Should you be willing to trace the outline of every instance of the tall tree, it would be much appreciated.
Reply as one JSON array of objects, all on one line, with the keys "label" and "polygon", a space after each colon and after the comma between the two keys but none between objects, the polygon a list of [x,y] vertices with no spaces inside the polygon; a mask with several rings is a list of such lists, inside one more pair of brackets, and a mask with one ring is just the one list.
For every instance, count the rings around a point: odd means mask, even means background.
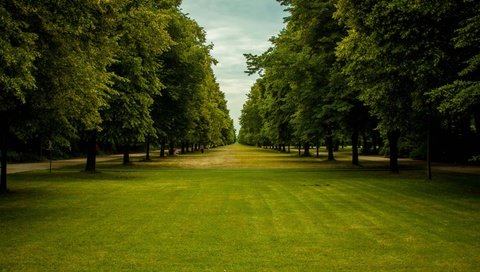
[{"label": "tall tree", "polygon": [[33,74],[35,58],[39,56],[35,46],[37,35],[28,30],[29,25],[22,17],[26,12],[20,4],[16,1],[7,2],[0,3],[0,33],[3,33],[0,37],[0,140],[1,158],[0,193],[7,191],[7,160],[8,138],[11,131],[11,124],[16,121],[11,117],[15,116],[20,106],[24,104],[29,93],[35,89],[36,83]]},{"label": "tall tree", "polygon": [[[94,148],[96,147],[95,140],[96,131],[100,130],[102,119],[100,115],[100,109],[106,106],[109,95],[113,93],[111,87],[112,73],[107,70],[107,66],[113,62],[114,55],[118,52],[117,42],[117,35],[114,31],[120,5],[106,1],[85,1],[81,3],[73,1],[66,3],[53,1],[41,3],[34,14],[33,20],[37,21],[40,34],[40,46],[42,50],[42,56],[37,63],[42,92],[41,96],[33,98],[35,102],[32,106],[32,114],[41,111],[41,115],[36,114],[37,118],[32,121],[42,138],[40,142],[50,142],[65,147],[69,147],[71,141],[78,141],[82,134],[91,135]],[[92,159],[92,152],[88,152],[88,162]]]},{"label": "tall tree", "polygon": [[119,51],[115,57],[116,61],[109,68],[116,76],[112,87],[116,91],[111,96],[108,102],[108,107],[102,111],[103,121],[103,135],[104,139],[113,143],[124,152],[124,165],[130,162],[129,158],[130,146],[139,143],[143,143],[149,135],[154,135],[153,120],[150,114],[154,96],[159,94],[163,86],[160,80],[161,62],[159,61],[161,54],[167,51],[171,45],[172,41],[166,29],[169,19],[167,12],[158,8],[155,1],[145,1],[141,2],[131,1],[124,6],[119,19],[119,37],[118,41]]},{"label": "tall tree", "polygon": [[168,27],[168,31],[174,42],[169,51],[162,55],[161,60],[164,65],[163,72],[160,76],[165,88],[160,96],[154,98],[153,113],[154,125],[161,143],[163,151],[167,142],[171,153],[176,145],[181,145],[184,152],[186,146],[194,143],[198,145],[219,145],[226,144],[225,135],[232,134],[233,125],[228,112],[224,95],[221,91],[213,73],[211,66],[217,62],[209,55],[213,45],[206,44],[205,31],[194,21],[181,12],[176,12],[172,17],[171,22]]},{"label": "tall tree", "polygon": [[[452,66],[453,81],[437,89],[433,90],[430,94],[431,100],[442,116],[454,128],[465,127],[458,133],[464,136],[474,134],[472,138],[477,139],[480,135],[480,32],[480,3],[477,1],[463,0],[464,7],[458,14],[460,17],[460,22],[452,40],[455,50],[455,54],[458,58],[456,62],[460,65]],[[470,141],[463,139],[470,155],[477,155],[480,151],[480,146],[478,140]]]},{"label": "tall tree", "polygon": [[205,44],[206,39],[204,32],[197,23],[189,18],[181,12],[177,10],[172,16],[172,20],[167,29],[174,42],[169,51],[162,55],[161,60],[164,65],[163,73],[159,76],[166,87],[160,96],[155,96],[152,115],[155,122],[154,125],[162,146],[163,151],[167,143],[170,147],[172,154],[173,148],[178,142],[183,142],[194,126],[195,121],[199,119],[199,102],[200,98],[199,87],[205,76],[204,66],[208,59],[208,49]]},{"label": "tall tree", "polygon": [[379,119],[379,127],[388,139],[390,152],[390,170],[398,172],[398,144],[400,136],[408,132],[415,123],[428,123],[420,117],[428,112],[428,106],[425,102],[424,94],[449,79],[448,67],[451,63],[447,53],[451,50],[449,39],[456,21],[456,11],[459,7],[456,2],[448,0],[437,2],[385,1],[368,1],[360,3],[349,0],[338,0],[336,4],[337,8],[336,18],[348,28],[348,36],[344,38],[337,48],[337,55],[346,62],[343,70],[348,75],[351,86],[360,90],[360,98],[371,108],[371,113]]},{"label": "tall tree", "polygon": [[[106,23],[109,18],[108,14],[112,6],[108,2],[90,1],[71,1],[67,2],[49,1],[18,1],[10,2],[8,7],[15,16],[21,27],[19,33],[26,32],[33,33],[37,37],[31,45],[38,54],[32,64],[35,69],[31,69],[30,76],[35,79],[35,90],[23,93],[17,88],[18,101],[10,100],[7,104],[16,109],[15,122],[11,122],[11,127],[16,137],[23,141],[38,141],[42,146],[50,142],[69,149],[71,142],[78,139],[79,130],[97,128],[101,121],[100,115],[98,111],[99,107],[104,104],[109,91],[108,84],[111,75],[104,69],[111,60],[110,46],[116,41],[111,41],[109,36],[104,35],[101,24]],[[24,62],[30,59],[26,56],[21,57],[17,56],[16,64],[25,63],[16,67],[27,71],[28,65]],[[22,46],[26,40],[20,36],[15,42],[16,46]],[[24,78],[24,84],[32,84],[32,80]],[[15,30],[12,24],[11,30]]]},{"label": "tall tree", "polygon": [[291,15],[288,19],[286,29],[276,37],[272,39],[273,47],[261,56],[246,55],[250,73],[261,71],[265,80],[266,92],[265,108],[269,117],[265,122],[265,126],[268,136],[274,141],[289,141],[293,133],[297,140],[303,142],[307,155],[310,144],[320,142],[320,138],[324,136],[328,147],[329,159],[333,161],[333,141],[335,133],[339,131],[342,118],[351,107],[350,103],[345,98],[345,82],[336,63],[335,50],[336,45],[344,35],[344,31],[332,17],[335,8],[332,1],[319,0],[313,1],[292,0],[279,2],[288,6]]},{"label": "tall tree", "polygon": [[252,87],[250,91],[244,104],[241,112],[240,121],[241,128],[239,132],[239,142],[243,144],[259,146],[263,144],[261,137],[261,130],[264,123],[264,115],[263,117],[261,106],[264,100],[264,79],[260,78],[256,82]]},{"label": "tall tree", "polygon": [[343,30],[332,17],[335,8],[332,1],[300,1],[292,0],[290,4],[291,15],[288,27],[292,28],[298,38],[297,66],[295,72],[299,74],[296,81],[296,96],[299,100],[295,122],[305,133],[305,140],[310,141],[321,136],[325,137],[329,156],[328,160],[333,160],[333,139],[336,131],[340,129],[339,125],[344,111],[348,110],[349,105],[342,100],[342,94],[344,87],[341,76],[337,72],[335,52],[336,45],[343,36]]}]

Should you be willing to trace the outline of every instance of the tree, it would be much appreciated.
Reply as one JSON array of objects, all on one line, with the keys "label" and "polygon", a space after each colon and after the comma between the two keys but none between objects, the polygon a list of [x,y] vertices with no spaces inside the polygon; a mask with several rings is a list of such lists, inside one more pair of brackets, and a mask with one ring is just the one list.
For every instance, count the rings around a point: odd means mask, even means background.
[{"label": "tree", "polygon": [[263,100],[264,87],[263,83],[265,79],[258,79],[256,83],[252,87],[250,92],[247,96],[247,100],[244,104],[241,112],[240,121],[241,128],[239,132],[239,142],[243,144],[260,146],[262,144],[260,136],[261,130],[264,122],[260,107]]},{"label": "tree", "polygon": [[[81,3],[73,1],[66,3],[52,1],[39,3],[31,19],[35,22],[39,33],[39,46],[42,50],[42,57],[37,61],[39,83],[41,92],[37,92],[38,96],[32,97],[31,109],[24,109],[24,112],[30,112],[34,117],[31,123],[37,133],[29,133],[41,137],[40,142],[51,142],[55,145],[70,148],[71,142],[77,142],[83,134],[90,136],[93,149],[96,153],[96,132],[101,129],[102,118],[100,114],[100,109],[106,106],[108,98],[114,92],[110,87],[113,74],[106,69],[113,62],[113,58],[117,52],[115,27],[119,6],[111,2],[85,1]],[[88,154],[87,165],[92,168],[92,149]]]},{"label": "tree", "polygon": [[360,90],[360,98],[370,107],[371,113],[379,119],[379,128],[388,139],[390,151],[390,169],[394,172],[398,171],[398,142],[401,135],[406,133],[417,123],[421,123],[425,127],[429,122],[422,119],[423,115],[429,114],[429,107],[424,98],[428,91],[441,85],[450,77],[447,69],[452,63],[449,54],[451,47],[449,40],[457,19],[456,12],[460,7],[453,1],[428,2],[390,1],[368,1],[360,3],[349,0],[338,0],[336,4],[337,8],[335,15],[338,20],[348,28],[348,36],[344,38],[337,48],[337,55],[346,63],[342,70],[348,76],[351,87]]},{"label": "tree", "polygon": [[[13,0],[0,5],[2,38],[0,36],[0,114],[2,166],[0,190],[6,192],[7,137],[29,145],[34,145],[41,151],[49,143],[67,149],[74,147],[81,138],[88,142],[87,171],[94,171],[98,135],[125,150],[125,162],[128,162],[128,147],[156,136],[151,110],[154,99],[160,96],[165,72],[163,56],[174,44],[167,30],[175,18],[186,18],[179,10],[180,0],[112,1],[103,0],[69,1],[35,1]],[[206,45],[203,30],[190,20],[179,20],[187,26],[193,46],[188,48],[176,47],[183,59],[190,62],[192,68],[182,75],[195,74],[193,83],[188,83],[188,77],[184,78],[182,87],[188,86],[192,90],[181,94],[188,101],[182,105],[180,116],[187,122],[182,130],[183,136],[190,134],[199,115],[196,111],[201,107],[189,108],[198,97],[214,98],[211,109],[215,108],[218,117],[215,135],[223,138],[216,143],[225,142],[227,132],[233,125],[226,109],[226,100],[216,85],[210,83],[215,81],[210,65],[215,61],[209,55],[210,46]],[[207,83],[214,96],[208,97],[206,88],[199,88]],[[176,66],[172,65],[169,72],[175,73]]]},{"label": "tree", "polygon": [[25,12],[20,5],[15,0],[8,4],[3,1],[0,5],[0,31],[2,34],[0,37],[0,131],[1,166],[0,183],[0,193],[7,191],[7,159],[8,137],[11,132],[11,125],[15,120],[12,118],[18,110],[19,106],[25,103],[28,93],[35,89],[36,83],[33,74],[35,60],[38,56],[38,52],[35,47],[36,35],[28,30],[29,24],[21,17]]},{"label": "tree", "polygon": [[228,135],[233,134],[233,121],[230,119],[224,94],[220,90],[213,73],[211,66],[217,62],[209,55],[213,45],[207,45],[204,30],[194,21],[181,12],[177,12],[172,15],[172,20],[168,27],[168,31],[174,42],[169,51],[162,55],[163,71],[160,77],[165,86],[161,95],[155,97],[152,114],[156,131],[162,146],[161,150],[165,150],[165,144],[169,144],[171,156],[176,145],[182,145],[182,153],[185,152],[185,148],[194,143],[198,145],[221,145],[229,143],[232,137],[227,141]]},{"label": "tree", "polygon": [[[15,47],[22,48],[27,42],[31,49],[24,48],[24,53],[36,51],[35,55],[17,55],[8,60],[27,76],[22,78],[23,83],[15,86],[17,99],[9,99],[5,104],[15,112],[15,119],[10,126],[10,130],[18,140],[26,142],[38,142],[41,150],[49,143],[66,148],[70,147],[71,142],[78,139],[80,130],[98,127],[101,120],[98,110],[100,106],[105,104],[105,99],[109,92],[108,83],[111,75],[104,69],[111,60],[110,45],[115,44],[103,32],[102,24],[108,21],[111,4],[97,1],[68,2],[46,1],[19,1],[11,2],[6,6],[14,16],[6,17],[17,20],[18,29],[15,29],[15,23],[9,24],[9,31],[16,31]],[[28,38],[21,33],[27,33],[36,39]],[[23,87],[29,91],[22,92]]]},{"label": "tree", "polygon": [[263,100],[259,106],[264,122],[262,130],[263,138],[272,144],[277,145],[278,149],[285,152],[285,145],[290,146],[293,135],[293,127],[291,122],[291,118],[295,110],[295,106],[289,102],[291,88],[290,81],[289,67],[293,64],[295,55],[291,54],[288,40],[289,38],[284,30],[279,36],[270,40],[274,46],[260,56],[254,56],[249,54],[245,54],[248,63],[249,75],[256,71],[263,78]]},{"label": "tree", "polygon": [[344,97],[346,84],[336,63],[335,50],[336,45],[345,33],[332,17],[335,8],[332,1],[309,1],[293,0],[291,1],[279,1],[283,4],[287,5],[291,15],[287,20],[287,27],[276,37],[271,40],[273,47],[260,56],[247,55],[248,73],[260,72],[265,81],[266,97],[264,107],[269,118],[265,122],[265,131],[269,138],[275,142],[291,141],[293,134],[298,141],[304,142],[305,152],[307,156],[309,147],[314,141],[318,146],[321,137],[325,137],[329,153],[328,159],[333,160],[333,139],[340,129],[340,122],[351,106]]},{"label": "tree", "polygon": [[[455,61],[460,64],[452,67],[458,69],[451,73],[455,75],[451,82],[430,92],[430,100],[440,113],[444,120],[451,124],[452,127],[465,127],[457,133],[463,135],[463,141],[470,156],[476,152],[480,152],[480,144],[476,141],[469,141],[465,139],[465,135],[474,134],[473,139],[477,139],[480,135],[480,75],[479,71],[480,67],[480,2],[466,0],[461,2],[466,6],[462,10],[459,24],[452,41],[455,48],[455,55],[460,57]],[[474,126],[471,126],[472,119]]]},{"label": "tree", "polygon": [[324,136],[327,144],[328,154],[328,159],[333,161],[333,141],[335,133],[339,131],[339,125],[344,111],[348,110],[349,106],[342,98],[345,85],[341,75],[337,71],[335,52],[336,43],[344,36],[343,31],[332,17],[335,8],[332,1],[290,1],[290,9],[291,15],[288,27],[292,28],[297,41],[297,57],[294,72],[298,74],[295,79],[294,90],[298,99],[297,111],[295,115],[295,122],[298,127],[297,132],[308,142],[314,139],[318,142],[320,137]]},{"label": "tree", "polygon": [[201,106],[200,99],[200,87],[205,76],[205,65],[210,65],[210,61],[208,53],[209,47],[204,45],[206,40],[204,31],[198,25],[198,24],[179,11],[172,14],[172,20],[167,29],[174,42],[170,49],[162,55],[161,60],[164,66],[163,72],[160,76],[161,80],[164,84],[165,88],[160,96],[155,96],[152,115],[153,116],[156,133],[160,139],[163,151],[167,142],[170,147],[170,153],[173,153],[173,149],[177,142],[183,142],[195,126],[195,122],[199,122],[199,109]]},{"label": "tree", "polygon": [[116,92],[109,97],[108,107],[102,110],[103,124],[103,136],[105,140],[113,143],[123,151],[124,155],[123,164],[129,164],[129,158],[130,146],[137,143],[143,143],[148,136],[156,134],[153,128],[153,120],[150,113],[153,102],[153,96],[158,95],[163,87],[160,77],[161,69],[160,56],[172,46],[172,41],[166,29],[169,18],[168,14],[156,6],[155,1],[136,2],[134,1],[124,6],[119,19],[119,50],[116,56],[116,61],[108,68],[116,75],[113,81],[113,88]]}]

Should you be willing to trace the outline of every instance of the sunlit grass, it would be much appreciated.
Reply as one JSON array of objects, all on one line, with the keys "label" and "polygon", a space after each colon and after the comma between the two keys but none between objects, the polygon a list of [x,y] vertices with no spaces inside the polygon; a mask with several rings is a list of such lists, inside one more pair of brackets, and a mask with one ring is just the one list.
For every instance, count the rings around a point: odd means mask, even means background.
[{"label": "sunlit grass", "polygon": [[163,159],[156,158],[152,163],[137,163],[133,166],[123,167],[117,162],[99,164],[99,174],[82,173],[77,169],[9,175],[12,194],[0,197],[0,271],[261,271],[477,271],[480,260],[480,189],[478,175],[438,174],[434,182],[424,182],[423,172],[414,170],[395,175],[383,171],[340,167],[344,162],[327,163],[321,159],[301,159],[271,151],[234,146],[206,153]]},{"label": "sunlit grass", "polygon": [[[327,169],[335,168],[346,169],[358,169],[359,167],[352,166],[350,152],[348,148],[340,150],[342,152],[336,152],[335,161],[327,161],[327,157],[326,150],[322,149],[318,158],[313,150],[310,157],[298,156],[298,150],[292,149],[290,153],[283,153],[270,149],[245,146],[236,144],[229,146],[206,150],[204,154],[198,153],[189,153],[179,156],[161,158],[157,156],[152,157],[152,161],[148,162],[143,161],[144,157],[137,157],[132,160],[136,162],[135,169],[150,169],[158,170],[159,168],[172,169],[209,169],[213,168],[222,169],[228,168],[241,169],[250,169],[254,168],[267,169],[296,169],[300,168]],[[388,169],[388,162],[361,161],[361,167],[367,167],[369,171],[373,168],[384,169]],[[110,168],[125,169],[118,162],[99,163],[99,169],[112,169]],[[401,166],[409,168],[422,167],[422,163],[411,161]]]}]

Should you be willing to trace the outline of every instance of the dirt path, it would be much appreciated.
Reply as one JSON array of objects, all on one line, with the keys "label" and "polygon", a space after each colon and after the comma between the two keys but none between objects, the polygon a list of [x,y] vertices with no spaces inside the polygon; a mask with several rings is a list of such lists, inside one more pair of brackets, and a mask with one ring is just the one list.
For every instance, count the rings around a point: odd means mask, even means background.
[{"label": "dirt path", "polygon": [[[204,169],[213,168],[217,169],[228,168],[254,168],[261,169],[272,168],[276,169],[297,168],[327,169],[336,168],[341,169],[351,167],[350,158],[350,154],[342,152],[335,154],[337,160],[333,162],[325,162],[326,153],[320,152],[320,159],[312,158],[299,158],[295,151],[289,154],[281,153],[275,151],[235,144],[234,145],[212,149],[205,152],[205,154],[187,154],[163,159],[155,158],[152,162],[148,163],[149,167],[156,168],[177,168]],[[480,167],[476,166],[468,166],[438,163],[433,164],[433,171],[442,171],[475,174],[480,174]],[[30,163],[9,164],[7,170],[8,174],[38,170],[48,170],[50,166],[49,162]],[[85,164],[86,158],[81,158],[77,159],[52,161],[52,169],[57,169],[63,167],[80,165]],[[360,162],[366,164],[383,164],[388,165],[388,159],[380,156],[360,156]],[[426,164],[422,161],[416,161],[409,159],[400,159],[400,165],[410,165],[421,168]],[[100,163],[121,159],[123,155],[112,155],[108,156],[97,157],[97,162]],[[145,154],[131,154],[132,158],[138,160]]]},{"label": "dirt path", "polygon": [[[50,164],[49,160],[44,162],[26,163],[11,163],[7,165],[7,174],[11,174],[15,173],[31,171],[38,170],[50,170]],[[86,158],[75,158],[77,159],[57,160],[52,160],[52,169],[56,169],[69,166],[81,165],[86,163]],[[117,155],[112,155],[97,157],[96,162],[103,162],[115,160],[122,158],[123,155],[119,154],[115,154]],[[135,157],[144,156],[144,154],[131,154],[131,157]]]},{"label": "dirt path", "polygon": [[[340,168],[350,166],[351,154],[340,152],[335,154],[336,162],[326,162],[327,152],[320,152],[320,159],[310,158],[300,158],[296,156],[296,151],[289,154],[281,153],[275,151],[237,145],[232,145],[212,150],[213,154],[200,158],[183,160],[179,163],[184,167],[201,168],[320,168],[322,167],[331,168],[336,166]],[[480,175],[480,166],[471,166],[442,163],[433,163],[432,167],[433,171],[443,171],[461,173],[476,174]],[[369,163],[382,163],[388,165],[390,159],[382,156],[366,155],[361,155],[359,158],[360,162]],[[407,158],[399,158],[399,165],[409,165],[421,168],[427,165],[425,161],[414,160]]]}]

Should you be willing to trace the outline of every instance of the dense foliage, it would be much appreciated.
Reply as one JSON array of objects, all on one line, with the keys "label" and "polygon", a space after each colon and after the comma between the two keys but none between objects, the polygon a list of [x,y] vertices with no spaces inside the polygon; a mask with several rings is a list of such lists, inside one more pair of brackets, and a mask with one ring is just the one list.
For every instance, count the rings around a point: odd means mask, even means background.
[{"label": "dense foliage", "polygon": [[286,20],[286,27],[279,35],[271,40],[273,46],[260,56],[246,54],[249,74],[259,72],[261,77],[252,88],[242,112],[239,139],[242,143],[253,145],[270,145],[280,147],[292,144],[303,145],[308,156],[310,146],[325,143],[332,159],[335,142],[351,143],[353,147],[352,163],[357,164],[359,138],[363,152],[373,152],[381,150],[390,156],[390,169],[398,172],[398,157],[407,153],[419,158],[429,158],[431,153],[435,159],[465,161],[480,153],[480,132],[479,53],[479,2],[472,0],[428,2],[395,0],[358,1],[348,0],[284,0],[279,2],[287,7],[290,15]]},{"label": "dense foliage", "polygon": [[164,0],[120,1],[60,1],[56,0],[38,1],[14,0],[0,3],[0,114],[2,162],[1,190],[6,191],[6,174],[7,152],[30,154],[41,157],[45,151],[54,149],[69,153],[78,152],[89,152],[87,170],[95,171],[95,155],[98,147],[124,151],[126,164],[131,147],[140,146],[146,143],[167,141],[173,147],[188,143],[192,145],[216,146],[232,143],[234,138],[233,122],[229,115],[224,95],[220,90],[210,66],[216,63],[210,55],[211,45],[206,44],[204,31],[196,22],[186,16],[180,8],[181,1]]}]

